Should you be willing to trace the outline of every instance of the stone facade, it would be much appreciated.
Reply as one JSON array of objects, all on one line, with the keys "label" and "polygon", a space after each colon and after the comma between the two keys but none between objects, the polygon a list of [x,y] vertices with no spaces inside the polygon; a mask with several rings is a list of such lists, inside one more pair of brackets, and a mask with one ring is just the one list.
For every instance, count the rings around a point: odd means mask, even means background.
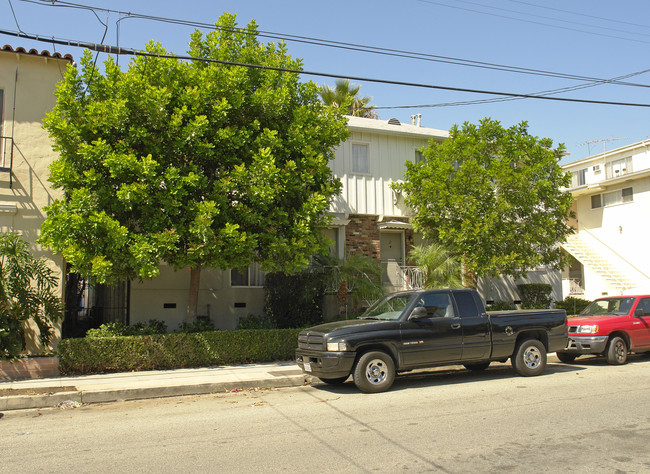
[{"label": "stone facade", "polygon": [[380,260],[380,233],[377,224],[377,216],[370,216],[353,215],[349,216],[350,223],[345,227],[345,245],[346,251],[351,255],[361,255],[372,258],[378,261]]}]

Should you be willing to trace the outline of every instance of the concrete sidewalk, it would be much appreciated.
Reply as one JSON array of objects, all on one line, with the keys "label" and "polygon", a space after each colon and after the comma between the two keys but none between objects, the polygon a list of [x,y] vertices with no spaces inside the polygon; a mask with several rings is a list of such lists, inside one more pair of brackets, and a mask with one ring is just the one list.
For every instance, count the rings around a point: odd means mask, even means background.
[{"label": "concrete sidewalk", "polygon": [[63,376],[48,378],[0,382],[0,412],[9,410],[52,407],[63,404],[93,403],[187,395],[212,393],[251,388],[272,388],[304,385],[310,380],[292,360],[287,362],[265,363],[207,368],[184,369],[78,376]]}]

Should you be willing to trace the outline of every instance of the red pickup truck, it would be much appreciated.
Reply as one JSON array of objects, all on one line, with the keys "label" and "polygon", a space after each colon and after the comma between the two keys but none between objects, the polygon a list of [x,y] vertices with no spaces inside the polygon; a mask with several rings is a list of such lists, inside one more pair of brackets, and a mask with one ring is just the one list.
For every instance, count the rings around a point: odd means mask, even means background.
[{"label": "red pickup truck", "polygon": [[629,352],[650,352],[650,295],[640,295],[638,296],[617,296],[598,298],[591,303],[576,317],[567,319],[569,342],[565,349],[556,353],[559,360],[566,363],[572,363],[578,356],[587,354],[604,355],[607,359],[608,363],[618,365],[626,363]]}]

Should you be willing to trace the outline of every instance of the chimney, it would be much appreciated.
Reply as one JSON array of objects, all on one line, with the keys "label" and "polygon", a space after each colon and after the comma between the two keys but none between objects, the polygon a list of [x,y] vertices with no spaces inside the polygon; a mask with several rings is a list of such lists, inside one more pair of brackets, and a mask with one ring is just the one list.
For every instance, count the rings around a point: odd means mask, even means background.
[{"label": "chimney", "polygon": [[421,127],[421,119],[422,115],[423,114],[419,113],[417,115],[416,113],[417,119],[417,126],[420,127]]},{"label": "chimney", "polygon": [[411,115],[411,124],[414,125],[416,124],[416,115]]}]

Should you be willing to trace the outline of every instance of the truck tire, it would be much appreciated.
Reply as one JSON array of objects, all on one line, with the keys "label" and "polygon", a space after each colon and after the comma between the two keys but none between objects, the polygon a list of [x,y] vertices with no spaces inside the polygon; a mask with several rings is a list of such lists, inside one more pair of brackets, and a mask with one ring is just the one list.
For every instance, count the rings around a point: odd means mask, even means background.
[{"label": "truck tire", "polygon": [[375,393],[387,391],[393,384],[395,377],[395,369],[393,359],[387,354],[380,351],[372,351],[364,354],[360,357],[355,366],[353,372],[353,380],[358,389],[366,393]]},{"label": "truck tire", "polygon": [[613,337],[609,343],[606,353],[607,363],[614,365],[621,365],[626,363],[628,354],[627,345],[625,341],[620,337]]},{"label": "truck tire", "polygon": [[559,360],[564,363],[570,363],[574,362],[577,356],[576,355],[560,352],[556,352],[556,355]]},{"label": "truck tire", "polygon": [[344,383],[349,377],[349,375],[345,375],[347,376],[336,378],[325,378],[319,377],[319,379],[323,382],[327,384],[334,385],[340,385]]},{"label": "truck tire", "polygon": [[544,372],[546,364],[547,358],[546,348],[542,342],[536,339],[528,339],[521,342],[517,347],[511,359],[512,366],[519,375],[524,376],[537,376]]},{"label": "truck tire", "polygon": [[469,363],[463,364],[466,369],[473,371],[481,371],[485,370],[489,367],[490,363],[491,362],[481,362],[477,363]]}]

